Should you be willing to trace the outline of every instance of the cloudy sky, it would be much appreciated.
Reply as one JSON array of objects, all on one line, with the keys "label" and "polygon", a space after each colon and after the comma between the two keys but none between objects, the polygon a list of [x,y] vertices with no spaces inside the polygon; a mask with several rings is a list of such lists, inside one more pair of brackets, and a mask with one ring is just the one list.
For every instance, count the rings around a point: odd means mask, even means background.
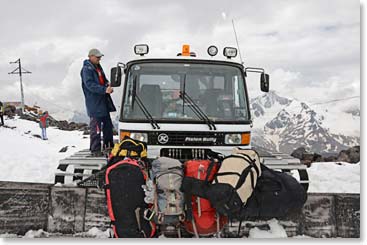
[{"label": "cloudy sky", "polygon": [[[85,112],[79,72],[89,49],[97,47],[105,54],[102,63],[108,75],[111,67],[118,61],[126,62],[134,58],[133,47],[135,43],[146,43],[150,45],[150,57],[162,56],[171,57],[181,50],[181,45],[187,43],[200,57],[207,58],[206,50],[208,46],[214,44],[221,48],[225,46],[236,46],[231,20],[235,20],[241,51],[246,66],[264,67],[271,77],[271,88],[284,96],[293,97],[313,103],[359,95],[360,91],[360,2],[356,0],[239,0],[232,1],[214,0],[197,1],[191,0],[180,1],[164,0],[149,1],[87,0],[70,0],[58,1],[36,0],[29,1],[9,0],[1,0],[0,31],[0,100],[15,101],[20,99],[19,77],[7,74],[16,67],[8,62],[21,58],[23,66],[33,74],[24,75],[25,99],[27,104],[37,103],[51,110],[73,111],[75,110]],[[259,80],[257,76],[250,76],[248,80],[251,98],[259,94]],[[117,89],[113,95],[118,105],[121,91]],[[359,100],[352,102],[359,105]]]}]

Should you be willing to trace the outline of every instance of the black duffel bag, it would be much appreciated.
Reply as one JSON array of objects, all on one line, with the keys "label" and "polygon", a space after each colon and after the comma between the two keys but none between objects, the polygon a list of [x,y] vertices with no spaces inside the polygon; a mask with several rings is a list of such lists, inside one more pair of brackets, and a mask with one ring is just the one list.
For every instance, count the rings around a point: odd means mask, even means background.
[{"label": "black duffel bag", "polygon": [[262,219],[281,218],[286,216],[293,212],[298,212],[301,210],[307,199],[307,192],[297,180],[288,174],[270,169],[264,165],[261,165],[262,175],[258,180],[256,187],[252,195],[248,200],[246,204],[242,209],[239,217],[241,220],[256,219]]},{"label": "black duffel bag", "polygon": [[197,194],[204,193],[204,197],[208,198],[219,214],[228,216],[231,220],[249,220],[262,219],[281,218],[286,216],[293,212],[300,211],[307,199],[307,193],[300,183],[294,178],[288,174],[273,170],[261,164],[262,175],[257,179],[257,183],[251,196],[247,199],[246,203],[242,203],[235,189],[229,185],[225,184],[213,184],[199,188],[196,188],[202,192]]}]

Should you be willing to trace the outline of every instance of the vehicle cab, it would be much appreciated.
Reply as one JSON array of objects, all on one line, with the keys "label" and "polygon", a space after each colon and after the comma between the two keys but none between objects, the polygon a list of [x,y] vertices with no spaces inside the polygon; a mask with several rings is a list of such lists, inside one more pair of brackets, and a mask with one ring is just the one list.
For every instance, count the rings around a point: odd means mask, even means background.
[{"label": "vehicle cab", "polygon": [[[126,136],[147,142],[149,158],[164,156],[185,160],[190,159],[204,159],[210,150],[229,155],[234,147],[251,148],[251,129],[252,125],[249,101],[246,83],[246,72],[256,72],[261,73],[261,89],[266,93],[269,89],[269,77],[261,68],[246,68],[240,63],[234,62],[230,59],[237,55],[237,48],[224,48],[223,53],[225,60],[201,59],[196,57],[195,53],[189,51],[189,45],[184,45],[182,51],[177,57],[160,59],[154,58],[145,58],[149,50],[148,45],[136,45],[134,49],[136,54],[142,56],[138,59],[132,60],[125,64],[121,63],[111,69],[111,86],[123,86],[122,102],[119,120],[119,128],[120,140]],[[207,53],[211,56],[217,55],[218,49],[214,46],[210,46]]]}]

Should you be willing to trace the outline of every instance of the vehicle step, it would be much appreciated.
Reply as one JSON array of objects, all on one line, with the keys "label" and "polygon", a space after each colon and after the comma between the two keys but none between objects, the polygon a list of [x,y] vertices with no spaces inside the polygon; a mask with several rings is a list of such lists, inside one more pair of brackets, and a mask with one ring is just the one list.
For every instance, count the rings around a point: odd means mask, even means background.
[{"label": "vehicle step", "polygon": [[284,164],[270,164],[265,166],[269,167],[271,169],[278,169],[295,170],[300,170],[300,169],[302,170],[307,169],[307,166],[302,164],[294,164],[290,165]]},{"label": "vehicle step", "polygon": [[81,169],[90,170],[99,170],[104,166],[98,165],[93,165],[77,164],[70,164],[72,165],[64,164],[60,164],[57,169],[58,169],[65,172],[69,166],[73,166],[75,170],[76,169],[80,169],[81,167]]},{"label": "vehicle step", "polygon": [[59,161],[59,164],[72,164],[70,165],[76,164],[95,165],[106,165],[107,163],[107,159],[102,160],[94,159],[87,159],[81,158],[83,159],[63,159]]},{"label": "vehicle step", "polygon": [[73,176],[82,177],[89,177],[93,174],[76,173],[62,172],[57,172],[56,171],[55,176],[71,176],[75,177]]}]

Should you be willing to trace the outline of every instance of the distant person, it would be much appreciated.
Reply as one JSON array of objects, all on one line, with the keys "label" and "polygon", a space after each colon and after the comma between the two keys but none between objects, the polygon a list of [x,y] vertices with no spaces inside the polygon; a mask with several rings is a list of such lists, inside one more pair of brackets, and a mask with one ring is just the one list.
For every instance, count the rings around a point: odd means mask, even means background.
[{"label": "distant person", "polygon": [[110,115],[110,112],[116,111],[116,109],[110,95],[113,91],[113,89],[110,85],[100,64],[100,60],[103,55],[98,49],[91,49],[88,55],[88,59],[84,61],[81,73],[82,87],[85,98],[87,113],[90,118],[90,150],[93,156],[103,156],[101,145],[101,130],[103,133],[103,145],[104,149],[109,149],[113,147],[113,127]]},{"label": "distant person", "polygon": [[1,125],[0,126],[3,126],[4,125],[4,121],[3,117],[5,113],[5,107],[1,101],[0,102],[0,113]]},{"label": "distant person", "polygon": [[46,132],[46,129],[49,125],[49,121],[48,117],[49,117],[48,113],[46,110],[43,114],[42,111],[40,111],[39,116],[39,125],[42,131],[42,139],[44,140],[48,140]]}]

